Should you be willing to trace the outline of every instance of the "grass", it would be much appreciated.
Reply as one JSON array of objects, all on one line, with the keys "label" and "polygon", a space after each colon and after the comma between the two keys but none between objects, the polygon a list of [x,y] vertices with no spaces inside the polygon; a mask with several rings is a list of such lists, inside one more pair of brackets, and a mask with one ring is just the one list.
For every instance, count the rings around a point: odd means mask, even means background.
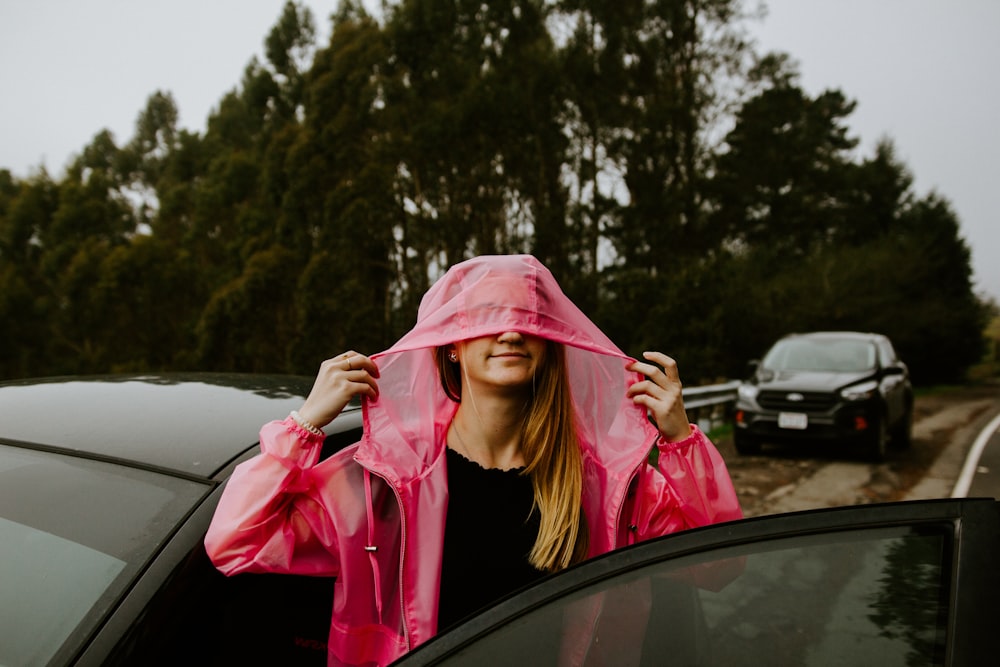
[{"label": "grass", "polygon": [[708,433],[706,434],[711,441],[716,442],[722,440],[731,436],[733,429],[733,423],[728,422],[710,429]]}]

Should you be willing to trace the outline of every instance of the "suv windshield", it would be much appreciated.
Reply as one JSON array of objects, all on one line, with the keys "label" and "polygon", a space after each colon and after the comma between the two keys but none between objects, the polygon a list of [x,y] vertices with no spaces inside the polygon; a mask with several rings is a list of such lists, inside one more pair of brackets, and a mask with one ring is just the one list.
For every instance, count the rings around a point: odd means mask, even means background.
[{"label": "suv windshield", "polygon": [[779,341],[766,355],[762,363],[763,368],[776,371],[793,370],[808,371],[858,372],[874,368],[876,361],[876,348],[871,342],[863,340],[828,338],[792,338]]},{"label": "suv windshield", "polygon": [[102,462],[0,445],[0,665],[46,665],[61,648],[71,654],[115,603],[138,572],[188,512],[208,490],[204,484]]}]

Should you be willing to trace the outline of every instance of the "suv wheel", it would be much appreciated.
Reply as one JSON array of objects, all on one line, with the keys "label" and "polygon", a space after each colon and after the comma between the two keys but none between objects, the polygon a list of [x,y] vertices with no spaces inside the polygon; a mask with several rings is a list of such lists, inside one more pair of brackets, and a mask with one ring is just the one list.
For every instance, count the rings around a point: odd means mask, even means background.
[{"label": "suv wheel", "polygon": [[877,420],[872,433],[868,437],[868,456],[871,461],[878,463],[885,461],[888,437],[888,427],[886,417],[880,416]]},{"label": "suv wheel", "polygon": [[907,408],[905,412],[893,429],[891,440],[893,447],[899,449],[906,449],[911,446],[912,442],[913,407],[911,403]]},{"label": "suv wheel", "polygon": [[752,455],[759,454],[761,450],[761,443],[753,437],[739,431],[734,431],[734,444],[738,453],[742,455]]}]

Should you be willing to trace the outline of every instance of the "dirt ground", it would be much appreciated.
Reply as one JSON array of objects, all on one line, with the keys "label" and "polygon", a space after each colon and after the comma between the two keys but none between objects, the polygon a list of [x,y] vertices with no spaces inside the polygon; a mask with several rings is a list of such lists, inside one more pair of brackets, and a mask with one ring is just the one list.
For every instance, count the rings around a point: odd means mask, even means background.
[{"label": "dirt ground", "polygon": [[[987,420],[1000,409],[1000,385],[994,383],[966,387],[950,388],[917,397],[915,402],[913,442],[909,449],[899,450],[891,448],[884,463],[872,465],[871,480],[858,493],[867,502],[900,500],[925,474],[944,449],[954,442],[956,434],[963,437],[970,426]],[[765,500],[771,495],[812,475],[823,466],[838,460],[863,460],[859,454],[829,447],[766,448],[762,456],[740,456],[734,448],[730,437],[717,440],[716,444],[726,461],[746,516],[760,514]]]}]

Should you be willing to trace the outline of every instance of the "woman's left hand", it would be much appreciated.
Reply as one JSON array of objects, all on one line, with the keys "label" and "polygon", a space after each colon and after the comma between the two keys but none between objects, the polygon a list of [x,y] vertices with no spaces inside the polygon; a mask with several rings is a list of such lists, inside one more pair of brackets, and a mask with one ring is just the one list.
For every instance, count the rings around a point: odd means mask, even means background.
[{"label": "woman's left hand", "polygon": [[673,359],[659,352],[643,352],[643,358],[654,363],[635,362],[626,369],[643,374],[647,379],[631,385],[626,393],[636,404],[644,406],[655,422],[663,438],[668,442],[674,442],[682,440],[690,435],[691,429],[683,403],[682,390],[676,363]]}]

